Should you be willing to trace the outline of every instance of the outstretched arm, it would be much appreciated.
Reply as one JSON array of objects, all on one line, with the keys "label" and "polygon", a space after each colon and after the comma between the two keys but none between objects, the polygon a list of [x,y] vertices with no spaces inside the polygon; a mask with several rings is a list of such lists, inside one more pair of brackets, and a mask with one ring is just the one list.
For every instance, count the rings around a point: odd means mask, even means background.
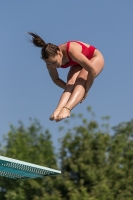
[{"label": "outstretched arm", "polygon": [[58,72],[56,68],[52,68],[52,69],[49,67],[47,67],[49,74],[54,83],[58,86],[63,89],[65,89],[66,85],[66,84],[63,80],[59,78]]}]

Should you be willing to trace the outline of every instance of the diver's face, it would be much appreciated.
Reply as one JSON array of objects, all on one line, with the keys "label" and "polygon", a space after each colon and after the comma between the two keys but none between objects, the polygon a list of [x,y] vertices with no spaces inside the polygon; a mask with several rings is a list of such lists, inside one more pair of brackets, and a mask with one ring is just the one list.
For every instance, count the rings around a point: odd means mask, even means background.
[{"label": "diver's face", "polygon": [[44,60],[47,66],[50,67],[56,68],[60,68],[62,64],[62,53],[59,51],[58,51],[56,56],[52,57],[48,57],[50,58]]}]

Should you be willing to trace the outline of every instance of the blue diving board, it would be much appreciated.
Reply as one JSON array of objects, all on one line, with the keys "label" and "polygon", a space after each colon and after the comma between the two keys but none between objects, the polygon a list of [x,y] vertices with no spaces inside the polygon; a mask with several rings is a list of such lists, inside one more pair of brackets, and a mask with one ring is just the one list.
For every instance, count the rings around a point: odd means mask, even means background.
[{"label": "blue diving board", "polygon": [[52,176],[56,175],[61,174],[61,171],[53,169],[38,165],[22,161],[6,157],[2,156],[0,156],[0,176],[4,176],[10,178],[17,179],[21,179],[38,178],[42,178],[46,176]]}]

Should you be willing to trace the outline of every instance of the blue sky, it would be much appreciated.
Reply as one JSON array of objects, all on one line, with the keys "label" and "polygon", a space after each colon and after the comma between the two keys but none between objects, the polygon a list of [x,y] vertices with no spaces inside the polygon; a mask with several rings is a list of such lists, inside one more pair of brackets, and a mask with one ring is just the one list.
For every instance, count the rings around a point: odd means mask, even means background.
[{"label": "blue sky", "polygon": [[[91,106],[96,115],[96,119],[99,121],[101,116],[110,115],[110,125],[114,126],[121,122],[131,120],[133,116],[133,52],[132,48],[133,44],[133,0],[124,1],[126,0],[117,1],[115,0],[109,1],[105,0],[101,1],[97,0],[79,1],[70,0],[64,1],[59,0],[55,1],[51,0],[46,1],[42,0],[36,1],[35,0],[29,1],[24,0],[22,1],[9,1],[5,0],[0,3],[0,55],[0,140],[2,141],[3,135],[8,132],[10,123],[17,127],[20,119],[27,127],[29,124],[29,118],[37,118],[45,129],[49,129],[52,135],[52,139],[56,148],[58,148],[58,138],[62,137],[63,133],[58,133],[58,127],[64,125],[63,120],[59,123],[49,121],[49,117],[55,109],[61,94],[63,90],[55,85],[51,80],[48,74],[45,64],[40,58],[40,49],[35,47],[26,40],[28,36],[25,32],[34,31],[42,37],[46,42],[50,42],[57,45],[65,42],[69,40],[79,40],[94,45],[103,53],[105,60],[105,67],[102,73],[96,79],[91,89],[87,98],[84,102],[73,109],[73,113],[82,113],[90,121],[90,115],[86,110],[87,106]],[[68,69],[59,69],[60,78],[66,81]],[[72,125],[76,125],[78,122],[73,120]]]}]

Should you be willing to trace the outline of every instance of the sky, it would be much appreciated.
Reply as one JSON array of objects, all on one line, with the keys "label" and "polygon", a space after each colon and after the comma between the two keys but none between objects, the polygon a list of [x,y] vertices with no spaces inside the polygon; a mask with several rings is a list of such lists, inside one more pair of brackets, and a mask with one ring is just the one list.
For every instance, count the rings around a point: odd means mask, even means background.
[{"label": "sky", "polygon": [[[18,126],[18,121],[22,121],[26,127],[30,124],[29,118],[37,119],[45,129],[49,129],[52,135],[52,140],[54,145],[58,150],[59,144],[58,139],[64,136],[65,132],[59,132],[58,129],[60,126],[64,126],[64,121],[57,123],[49,120],[50,116],[56,107],[63,90],[54,84],[50,78],[44,62],[40,57],[40,53],[41,49],[35,47],[26,39],[30,36],[26,35],[28,31],[35,32],[43,38],[47,43],[50,42],[58,45],[70,40],[78,40],[85,42],[94,46],[102,52],[105,60],[105,67],[101,74],[96,78],[87,98],[84,102],[73,109],[72,112],[76,114],[81,113],[90,121],[90,115],[87,111],[87,107],[91,106],[96,116],[96,120],[99,122],[102,116],[110,116],[110,125],[115,126],[122,122],[129,121],[133,118],[133,41],[133,0],[123,0],[119,1],[113,0],[109,1],[105,0],[100,1],[98,0],[79,1],[69,0],[65,1],[59,0],[55,1],[51,0],[27,1],[28,0],[18,1],[17,0],[11,1],[3,0],[0,4],[0,75],[0,141],[3,142],[3,135],[9,131],[11,125]],[[69,69],[59,69],[58,71],[60,78],[66,81],[67,74]],[[78,125],[76,119],[72,121],[72,125]],[[69,124],[65,124],[66,128],[69,128]]]}]

